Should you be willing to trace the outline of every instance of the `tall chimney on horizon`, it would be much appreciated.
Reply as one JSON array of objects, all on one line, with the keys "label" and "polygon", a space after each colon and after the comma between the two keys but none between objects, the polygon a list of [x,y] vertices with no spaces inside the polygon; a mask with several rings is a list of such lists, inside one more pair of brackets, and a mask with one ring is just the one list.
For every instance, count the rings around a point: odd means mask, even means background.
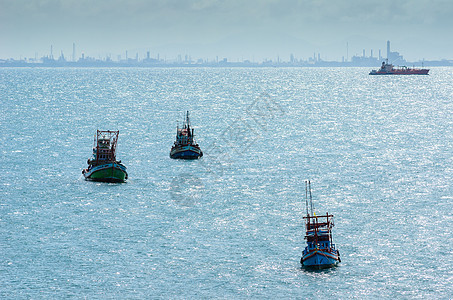
[{"label": "tall chimney on horizon", "polygon": [[347,55],[346,56],[346,61],[348,61],[349,54],[348,56],[349,49],[348,43],[348,41],[346,44]]},{"label": "tall chimney on horizon", "polygon": [[387,60],[390,56],[390,41],[387,41]]}]

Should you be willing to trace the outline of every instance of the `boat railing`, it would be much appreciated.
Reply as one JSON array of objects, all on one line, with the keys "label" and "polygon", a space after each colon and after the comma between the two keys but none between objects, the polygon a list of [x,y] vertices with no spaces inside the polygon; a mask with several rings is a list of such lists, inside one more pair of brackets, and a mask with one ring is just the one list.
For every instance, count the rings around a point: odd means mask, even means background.
[{"label": "boat railing", "polygon": [[307,224],[307,229],[308,231],[317,230],[329,230],[331,228],[331,224]]}]

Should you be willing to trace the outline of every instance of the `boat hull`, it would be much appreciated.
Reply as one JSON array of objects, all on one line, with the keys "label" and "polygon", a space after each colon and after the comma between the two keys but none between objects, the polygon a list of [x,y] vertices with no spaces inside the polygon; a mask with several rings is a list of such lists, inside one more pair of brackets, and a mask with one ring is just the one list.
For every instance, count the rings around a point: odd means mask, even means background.
[{"label": "boat hull", "polygon": [[303,255],[301,259],[301,264],[305,267],[317,268],[319,269],[323,268],[327,268],[335,266],[340,261],[339,254],[335,253],[324,251],[318,249],[308,252],[304,251]]},{"label": "boat hull", "polygon": [[127,171],[125,166],[115,163],[109,163],[97,166],[96,166],[82,172],[86,180],[102,182],[125,182],[128,177]]},{"label": "boat hull", "polygon": [[202,151],[198,148],[193,146],[188,145],[190,146],[174,147],[172,148],[170,154],[170,158],[177,159],[197,159],[203,156],[203,155]]}]

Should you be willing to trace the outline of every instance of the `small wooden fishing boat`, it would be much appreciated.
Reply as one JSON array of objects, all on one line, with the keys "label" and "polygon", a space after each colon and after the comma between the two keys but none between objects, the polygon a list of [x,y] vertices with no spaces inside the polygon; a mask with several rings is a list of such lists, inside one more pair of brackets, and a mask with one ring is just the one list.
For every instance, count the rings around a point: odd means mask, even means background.
[{"label": "small wooden fishing boat", "polygon": [[[341,262],[340,254],[332,240],[332,227],[334,226],[333,215],[327,214],[318,216],[314,213],[310,181],[306,182],[306,204],[307,216],[304,217],[306,230],[305,238],[307,241],[307,245],[302,253],[301,264],[305,267],[316,268],[318,269],[331,267]],[[310,203],[311,213],[309,213],[309,205]]]},{"label": "small wooden fishing boat", "polygon": [[177,159],[197,159],[203,156],[203,152],[201,150],[199,146],[195,141],[194,129],[190,127],[189,113],[187,110],[186,119],[183,124],[182,128],[177,127],[176,139],[171,149],[170,154],[170,158]]},{"label": "small wooden fishing boat", "polygon": [[82,172],[86,180],[105,182],[123,182],[129,178],[125,167],[121,162],[116,160],[116,150],[119,131],[103,131],[97,130],[97,131],[94,143],[92,158],[88,159],[88,168],[83,170]]}]

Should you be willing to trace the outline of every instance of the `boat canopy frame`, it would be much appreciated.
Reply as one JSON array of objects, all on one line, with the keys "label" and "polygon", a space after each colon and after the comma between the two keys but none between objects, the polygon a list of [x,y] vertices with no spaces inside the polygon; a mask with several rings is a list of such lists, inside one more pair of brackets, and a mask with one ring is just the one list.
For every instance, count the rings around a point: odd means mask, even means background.
[{"label": "boat canopy frame", "polygon": [[[108,130],[97,130],[94,139],[94,144],[93,149],[95,149],[96,154],[95,158],[93,162],[97,165],[100,161],[105,162],[116,162],[116,151],[118,138],[119,134],[119,130],[114,131]],[[109,141],[108,148],[102,147],[101,148],[100,141],[107,140]],[[103,157],[100,156],[103,155]]]}]

